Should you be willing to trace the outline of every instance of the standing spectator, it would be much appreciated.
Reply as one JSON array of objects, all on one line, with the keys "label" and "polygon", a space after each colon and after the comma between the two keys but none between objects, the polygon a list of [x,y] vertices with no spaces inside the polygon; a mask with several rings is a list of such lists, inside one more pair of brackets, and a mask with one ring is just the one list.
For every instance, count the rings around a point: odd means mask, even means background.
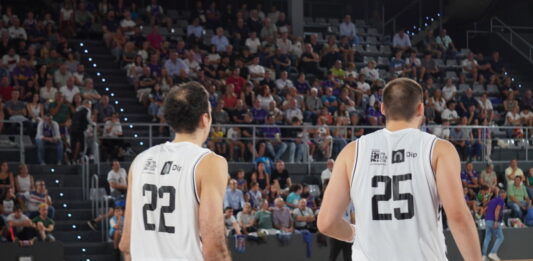
[{"label": "standing spectator", "polygon": [[45,165],[45,160],[44,155],[45,149],[45,145],[53,145],[56,149],[56,161],[59,166],[62,162],[63,154],[63,143],[61,139],[61,135],[58,123],[52,119],[51,114],[46,114],[43,119],[39,121],[37,128],[37,133],[35,139],[37,150],[37,156],[38,160],[41,165]]},{"label": "standing spectator", "polygon": [[285,205],[285,203],[282,198],[277,198],[274,200],[275,206],[272,210],[273,224],[275,228],[282,231],[282,232],[291,233],[294,231],[293,222],[294,224],[293,219],[290,210]]},{"label": "standing spectator", "polygon": [[513,215],[518,218],[522,219],[524,215],[527,211],[530,206],[531,206],[531,202],[527,194],[526,186],[524,185],[520,176],[516,176],[513,183],[508,186],[508,193],[509,199],[508,197],[507,203],[508,207],[513,211]]},{"label": "standing spectator", "polygon": [[508,186],[512,185],[514,181],[516,176],[523,178],[524,178],[524,174],[522,169],[518,167],[518,160],[514,159],[513,158],[510,162],[510,166],[505,169],[505,175],[507,183],[507,187]]},{"label": "standing spectator", "polygon": [[33,218],[32,221],[36,230],[40,240],[43,241],[51,242],[55,241],[55,237],[51,234],[54,230],[55,223],[53,219],[48,216],[48,205],[45,203],[43,203],[39,205],[39,215]]},{"label": "standing spectator", "polygon": [[113,245],[115,250],[118,250],[119,243],[122,235],[122,233],[124,222],[123,209],[119,207],[115,208],[114,207],[114,212],[112,217],[109,220],[109,236],[113,241]]},{"label": "standing spectator", "polygon": [[6,220],[8,224],[9,230],[13,232],[12,237],[16,240],[33,240],[36,236],[36,232],[33,224],[30,218],[23,214],[22,208],[19,206],[17,206],[14,212],[9,215]]},{"label": "standing spectator", "polygon": [[255,218],[253,213],[252,212],[252,208],[250,203],[244,203],[244,206],[242,211],[238,213],[237,214],[237,220],[241,229],[241,233],[247,234],[252,232],[256,232],[257,230],[255,227]]},{"label": "standing spectator", "polygon": [[[485,237],[483,243],[483,247],[482,251],[484,260],[488,260],[487,255],[492,260],[500,260],[497,254],[498,251],[503,242],[504,237],[500,223],[502,222],[503,216],[504,203],[507,195],[505,191],[501,189],[496,197],[489,201],[485,217],[486,225]],[[488,248],[491,241],[493,234],[496,239],[492,248],[488,255]]]},{"label": "standing spectator", "polygon": [[91,114],[91,110],[92,106],[91,101],[87,100],[82,101],[82,106],[78,107],[72,118],[72,124],[70,130],[72,156],[72,161],[77,161],[79,157],[80,152],[83,151],[85,142],[85,133],[89,126],[89,125],[94,126],[95,124],[92,119]]},{"label": "standing spectator", "polygon": [[400,29],[398,33],[396,33],[393,37],[393,44],[392,44],[394,49],[401,52],[402,53],[411,48],[411,42],[409,36],[406,34],[404,29]]},{"label": "standing spectator", "polygon": [[333,168],[335,162],[334,159],[329,159],[327,162],[327,168],[322,171],[321,176],[322,185],[325,186],[326,183],[330,180]]},{"label": "standing spectator", "polygon": [[444,59],[450,58],[454,58],[457,50],[452,40],[448,34],[447,36],[447,30],[443,28],[440,32],[439,36],[436,37],[435,41],[437,46],[440,50],[442,54]]},{"label": "standing spectator", "polygon": [[244,201],[243,193],[241,190],[237,189],[237,182],[234,178],[229,181],[229,188],[226,190],[224,198],[224,208],[228,208],[229,207],[236,212],[240,212],[241,211],[243,207],[245,202]]},{"label": "standing spectator", "polygon": [[310,230],[310,232],[315,232],[317,231],[315,225],[314,227],[314,223],[316,219],[312,209],[308,207],[307,206],[307,200],[303,198],[298,201],[298,207],[294,209],[293,209],[292,213],[294,220],[294,225],[295,229],[300,230]]},{"label": "standing spectator", "polygon": [[125,169],[121,167],[119,161],[116,160],[112,162],[112,167],[107,176],[107,180],[109,184],[110,195],[116,200],[121,198],[125,198],[125,196],[127,189],[127,174]]},{"label": "standing spectator", "polygon": [[357,34],[357,30],[355,25],[352,21],[350,15],[346,15],[343,20],[343,21],[339,26],[339,34],[342,38],[343,36],[348,37],[348,38],[353,45],[356,45],[360,43],[359,38]]},{"label": "standing spectator", "polygon": [[288,172],[286,168],[285,167],[285,162],[281,160],[277,160],[276,163],[274,170],[272,170],[271,176],[271,180],[270,184],[277,184],[281,189],[285,189],[291,186],[292,186],[292,182]]}]

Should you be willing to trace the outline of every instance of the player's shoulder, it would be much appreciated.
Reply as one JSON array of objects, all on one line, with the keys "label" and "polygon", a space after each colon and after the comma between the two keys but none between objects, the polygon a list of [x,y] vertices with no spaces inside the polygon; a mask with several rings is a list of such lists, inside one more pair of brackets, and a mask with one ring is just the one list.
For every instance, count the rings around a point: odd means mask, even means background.
[{"label": "player's shoulder", "polygon": [[206,149],[205,154],[200,160],[199,165],[202,166],[206,166],[215,168],[219,167],[223,167],[227,168],[228,166],[227,160],[223,156],[216,154],[216,153]]}]

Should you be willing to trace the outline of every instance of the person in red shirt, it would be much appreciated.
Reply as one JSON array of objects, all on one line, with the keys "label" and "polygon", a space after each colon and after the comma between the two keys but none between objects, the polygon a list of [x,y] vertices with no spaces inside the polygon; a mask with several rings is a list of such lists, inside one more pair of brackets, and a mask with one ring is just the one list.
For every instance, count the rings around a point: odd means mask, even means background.
[{"label": "person in red shirt", "polygon": [[224,101],[224,109],[231,111],[236,107],[237,100],[237,96],[234,91],[234,85],[232,84],[227,84],[225,88],[225,92],[222,98]]},{"label": "person in red shirt", "polygon": [[9,82],[9,78],[6,76],[5,76],[0,79],[0,96],[4,102],[5,101],[11,100],[11,94],[13,90],[13,87],[11,86]]},{"label": "person in red shirt", "polygon": [[158,50],[161,48],[161,43],[162,45],[163,40],[162,36],[159,34],[159,30],[158,26],[153,26],[150,34],[148,34],[146,39],[150,42],[151,47]]},{"label": "person in red shirt", "polygon": [[232,75],[229,76],[226,81],[227,84],[233,84],[234,86],[234,91],[237,96],[240,96],[240,94],[243,89],[246,82],[246,80],[241,76],[240,75],[240,68],[236,67],[238,68],[234,68],[232,72]]}]

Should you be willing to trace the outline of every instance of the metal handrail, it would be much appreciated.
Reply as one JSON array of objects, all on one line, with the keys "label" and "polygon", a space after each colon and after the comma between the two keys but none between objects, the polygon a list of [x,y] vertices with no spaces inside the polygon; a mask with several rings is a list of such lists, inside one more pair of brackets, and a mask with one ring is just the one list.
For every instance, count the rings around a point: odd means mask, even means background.
[{"label": "metal handrail", "polygon": [[[506,42],[531,63],[533,63],[533,46],[530,42],[525,39],[512,28],[506,24],[500,19],[497,17],[492,17],[490,20],[490,31],[497,34],[500,38]],[[517,39],[527,46],[528,49],[526,54],[520,47],[513,43],[513,39]],[[506,29],[509,33],[509,39],[496,30],[497,29]]]},{"label": "metal handrail", "polygon": [[91,179],[91,189],[94,189],[95,193],[95,198],[91,198],[91,206],[92,216],[95,217],[97,216],[97,207],[98,195],[99,183],[99,179],[98,175],[94,174]]},{"label": "metal handrail", "polygon": [[89,175],[90,171],[89,164],[89,158],[87,155],[83,155],[81,158],[82,180],[82,189],[83,199],[86,200],[89,198]]},{"label": "metal handrail", "polygon": [[[19,125],[19,134],[18,132],[19,140],[19,159],[21,163],[25,163],[25,149],[23,140],[24,132],[24,126],[22,121],[4,120],[0,120],[1,123],[14,123]],[[10,136],[18,136],[16,135],[7,135]]]}]

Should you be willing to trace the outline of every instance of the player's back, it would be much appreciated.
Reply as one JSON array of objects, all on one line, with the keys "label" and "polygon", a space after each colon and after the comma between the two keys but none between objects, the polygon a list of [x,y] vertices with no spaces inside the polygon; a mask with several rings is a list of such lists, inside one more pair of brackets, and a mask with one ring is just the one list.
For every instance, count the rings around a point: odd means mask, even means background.
[{"label": "player's back", "polygon": [[203,260],[202,249],[199,233],[198,208],[199,200],[196,190],[195,169],[199,161],[211,152],[192,143],[186,142],[168,143],[155,146],[138,155],[132,165],[132,215],[131,238],[131,253],[133,260],[141,260],[192,261]]},{"label": "player's back", "polygon": [[350,194],[354,205],[356,218],[356,235],[353,247],[353,259],[373,261],[386,260],[435,261],[446,260],[446,250],[440,217],[440,202],[437,190],[435,178],[431,164],[431,153],[437,138],[433,135],[428,134],[416,129],[405,129],[393,132],[383,129],[362,137],[357,142],[357,149],[355,170],[353,174]]}]

